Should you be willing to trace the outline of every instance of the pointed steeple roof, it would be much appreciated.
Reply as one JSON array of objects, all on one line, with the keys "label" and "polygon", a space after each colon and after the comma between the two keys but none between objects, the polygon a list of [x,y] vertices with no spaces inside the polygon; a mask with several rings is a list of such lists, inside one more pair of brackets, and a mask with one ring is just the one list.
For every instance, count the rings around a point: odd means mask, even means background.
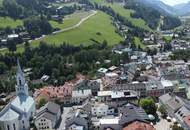
[{"label": "pointed steeple roof", "polygon": [[17,73],[19,73],[23,76],[24,75],[20,65],[19,59],[17,59]]}]

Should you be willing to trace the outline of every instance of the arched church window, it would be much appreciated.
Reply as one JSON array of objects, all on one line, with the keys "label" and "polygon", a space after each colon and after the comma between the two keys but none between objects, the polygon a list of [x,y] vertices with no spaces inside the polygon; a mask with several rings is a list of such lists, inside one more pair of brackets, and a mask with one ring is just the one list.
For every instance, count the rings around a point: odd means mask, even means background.
[{"label": "arched church window", "polygon": [[10,130],[10,126],[8,124],[7,126],[7,130]]},{"label": "arched church window", "polygon": [[21,85],[21,79],[19,77],[19,85]]},{"label": "arched church window", "polygon": [[16,130],[16,127],[14,123],[13,125],[13,129]]}]

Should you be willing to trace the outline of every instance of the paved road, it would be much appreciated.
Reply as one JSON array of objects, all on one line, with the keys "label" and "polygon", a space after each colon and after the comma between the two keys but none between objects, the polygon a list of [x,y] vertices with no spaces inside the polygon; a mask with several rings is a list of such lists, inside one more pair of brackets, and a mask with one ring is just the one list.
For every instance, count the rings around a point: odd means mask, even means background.
[{"label": "paved road", "polygon": [[61,114],[62,120],[58,129],[56,130],[65,130],[65,122],[67,118],[68,113],[69,113],[72,108],[73,107],[64,107],[64,109],[62,115]]}]

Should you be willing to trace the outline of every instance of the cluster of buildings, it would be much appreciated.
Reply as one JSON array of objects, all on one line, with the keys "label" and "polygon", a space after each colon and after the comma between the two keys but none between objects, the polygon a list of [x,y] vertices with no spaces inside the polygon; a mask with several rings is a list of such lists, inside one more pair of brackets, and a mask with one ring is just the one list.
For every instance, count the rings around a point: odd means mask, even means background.
[{"label": "cluster of buildings", "polygon": [[[54,102],[58,100],[61,105],[73,106],[69,113],[66,114],[65,129],[68,130],[85,130],[92,129],[109,130],[107,129],[116,130],[155,130],[154,123],[154,115],[148,115],[141,107],[137,105],[140,99],[146,97],[152,97],[167,110],[168,116],[175,119],[182,127],[188,130],[189,128],[188,124],[189,114],[188,100],[189,96],[188,92],[189,90],[189,78],[190,74],[188,62],[180,61],[174,61],[168,60],[170,54],[166,53],[158,54],[154,56],[149,56],[144,52],[129,52],[129,56],[132,62],[118,66],[112,66],[108,68],[101,68],[97,70],[97,80],[91,80],[84,77],[76,79],[73,83],[69,82],[62,86],[57,87],[53,86],[44,87],[35,91],[34,95],[36,102],[43,92],[48,94],[44,96],[47,101]],[[185,116],[179,116],[182,112]],[[170,98],[166,97],[172,95]],[[73,107],[77,105],[79,107]]]},{"label": "cluster of buildings", "polygon": [[[156,130],[155,124],[155,115],[147,114],[143,108],[138,105],[141,98],[152,97],[158,104],[158,106],[163,106],[167,113],[167,118],[172,120],[185,130],[190,130],[190,86],[190,72],[189,68],[190,62],[181,60],[172,61],[170,58],[171,52],[164,52],[151,56],[147,53],[142,51],[134,51],[119,44],[118,46],[113,48],[112,52],[117,54],[128,53],[128,60],[131,62],[124,63],[117,66],[111,66],[107,68],[98,68],[96,78],[90,79],[80,74],[76,74],[76,79],[68,82],[61,86],[53,86],[51,85],[35,90],[31,97],[28,89],[29,89],[23,73],[18,61],[18,67],[16,79],[17,83],[15,87],[16,91],[16,96],[4,107],[0,113],[0,127],[4,130],[27,130],[34,127],[38,130],[52,130],[60,128],[64,130],[91,130],[95,129],[102,130]],[[188,44],[186,44],[181,40],[176,40],[171,43],[172,50],[178,50],[183,48],[188,48]],[[153,43],[155,38],[152,33],[149,38],[143,39],[147,42]],[[39,105],[43,98],[45,105],[41,106]],[[109,63],[112,61],[108,59],[104,63]],[[50,77],[43,76],[45,79]],[[100,64],[97,60],[97,64]]]},{"label": "cluster of buildings", "polygon": [[31,40],[31,37],[24,27],[20,26],[15,29],[10,30],[12,31],[6,32],[6,30],[0,30],[0,45],[1,49],[2,47],[6,47],[8,43],[8,41],[13,41],[19,44],[20,44],[26,41]]},{"label": "cluster of buildings", "polygon": [[[111,66],[108,68],[101,68],[97,70],[97,78],[92,80],[80,74],[76,74],[76,79],[68,82],[61,86],[45,86],[42,88],[35,90],[31,97],[28,90],[28,86],[18,61],[18,67],[16,79],[17,83],[15,88],[16,90],[16,96],[4,107],[0,113],[0,125],[3,130],[27,130],[30,128],[34,127],[38,130],[45,130],[62,128],[66,130],[94,130],[92,129],[107,130],[156,130],[154,125],[155,121],[154,115],[148,115],[143,108],[138,105],[141,98],[148,97],[154,98],[156,102],[166,110],[169,118],[171,118],[186,130],[190,129],[190,102],[187,100],[190,98],[189,91],[189,76],[190,78],[189,62],[169,60],[170,53],[159,53],[154,56],[149,56],[146,52],[134,51],[128,51],[131,63],[123,64],[119,66]],[[42,106],[39,105],[42,99],[44,100],[46,104]]]}]

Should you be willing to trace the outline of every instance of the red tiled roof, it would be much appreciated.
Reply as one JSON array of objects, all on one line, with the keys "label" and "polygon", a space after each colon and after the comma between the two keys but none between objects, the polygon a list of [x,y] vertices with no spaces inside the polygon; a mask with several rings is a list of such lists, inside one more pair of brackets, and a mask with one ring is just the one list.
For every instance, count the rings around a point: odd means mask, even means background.
[{"label": "red tiled roof", "polygon": [[73,95],[72,94],[72,91],[75,85],[81,82],[86,79],[86,77],[80,74],[77,74],[76,77],[77,78],[71,81],[67,82],[64,82],[66,83],[62,86],[46,86],[40,89],[36,89],[34,94],[34,98],[35,98],[37,102],[40,98],[44,98],[48,100],[49,100],[53,98],[57,98],[61,100],[65,99],[64,98],[64,97]]},{"label": "red tiled roof", "polygon": [[134,122],[123,128],[123,130],[156,130],[154,127],[149,124],[137,121]]},{"label": "red tiled roof", "polygon": [[187,126],[188,125],[190,128],[190,115],[183,118],[183,119]]}]

